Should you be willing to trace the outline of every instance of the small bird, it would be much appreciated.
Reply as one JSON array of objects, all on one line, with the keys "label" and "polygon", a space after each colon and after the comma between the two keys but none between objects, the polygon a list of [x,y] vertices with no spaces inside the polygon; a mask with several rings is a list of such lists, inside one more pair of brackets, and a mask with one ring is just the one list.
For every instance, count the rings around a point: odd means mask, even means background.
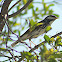
[{"label": "small bird", "polygon": [[10,45],[13,47],[18,43],[27,39],[31,40],[32,38],[36,38],[40,35],[44,33],[45,33],[45,31],[46,27],[51,25],[57,18],[57,17],[53,15],[50,15],[48,16],[43,20],[37,23],[43,23],[37,26],[31,31],[30,32],[30,28],[22,35],[18,38],[19,39]]}]

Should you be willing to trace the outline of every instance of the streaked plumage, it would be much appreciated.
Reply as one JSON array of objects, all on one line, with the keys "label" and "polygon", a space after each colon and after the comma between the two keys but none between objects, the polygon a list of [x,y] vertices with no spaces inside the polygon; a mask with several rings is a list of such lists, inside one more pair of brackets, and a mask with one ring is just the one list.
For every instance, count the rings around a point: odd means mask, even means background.
[{"label": "streaked plumage", "polygon": [[11,45],[13,47],[18,43],[20,42],[18,41],[23,41],[27,39],[37,38],[38,36],[44,33],[45,33],[45,29],[46,27],[51,25],[57,18],[57,17],[53,15],[50,15],[48,16],[43,20],[37,23],[44,23],[38,26],[36,26],[34,30],[30,31],[30,27],[23,35],[20,36],[18,40]]}]

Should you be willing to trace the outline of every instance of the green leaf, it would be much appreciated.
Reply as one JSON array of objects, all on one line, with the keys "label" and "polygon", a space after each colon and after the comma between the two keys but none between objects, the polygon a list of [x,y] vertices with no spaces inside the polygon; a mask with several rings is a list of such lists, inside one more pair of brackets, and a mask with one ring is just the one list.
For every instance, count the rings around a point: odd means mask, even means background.
[{"label": "green leaf", "polygon": [[30,9],[34,7],[32,3],[30,3],[30,6],[29,4],[28,9]]},{"label": "green leaf", "polygon": [[59,36],[58,35],[56,40],[59,42],[61,42],[61,37]]},{"label": "green leaf", "polygon": [[0,0],[1,3],[2,0]]},{"label": "green leaf", "polygon": [[20,6],[17,6],[17,10],[21,9],[20,8]]},{"label": "green leaf", "polygon": [[32,15],[35,16],[35,10],[33,8],[32,13]]},{"label": "green leaf", "polygon": [[30,21],[30,25],[28,26],[32,27],[38,22],[34,22],[34,20],[32,19],[30,20],[28,21]]},{"label": "green leaf", "polygon": [[55,43],[56,46],[58,46],[58,45],[61,41],[61,37],[59,36],[57,36]]},{"label": "green leaf", "polygon": [[34,30],[36,26],[42,25],[44,23],[37,23],[37,21],[35,21],[32,19],[30,20],[28,21],[30,21],[29,25],[30,29],[30,31]]},{"label": "green leaf", "polygon": [[17,26],[21,24],[22,23],[15,23],[14,26]]},{"label": "green leaf", "polygon": [[15,33],[19,30],[15,30],[13,32]]},{"label": "green leaf", "polygon": [[50,4],[48,7],[54,6],[54,4]]},{"label": "green leaf", "polygon": [[0,51],[2,51],[6,52],[8,50],[4,48],[0,48]]},{"label": "green leaf", "polygon": [[38,11],[38,7],[37,6],[36,11]]},{"label": "green leaf", "polygon": [[22,27],[22,30],[24,30],[24,27]]},{"label": "green leaf", "polygon": [[59,16],[58,14],[52,14],[55,15],[56,17],[60,17]]},{"label": "green leaf", "polygon": [[34,56],[29,52],[21,52],[21,56],[26,58],[27,60],[36,59],[36,56]]},{"label": "green leaf", "polygon": [[52,41],[55,41],[53,37],[50,39],[51,44],[52,43],[54,42]]},{"label": "green leaf", "polygon": [[49,44],[50,39],[49,36],[45,35],[44,36],[45,42],[46,40]]},{"label": "green leaf", "polygon": [[30,23],[29,22],[30,31],[31,31],[35,29],[37,22],[34,22],[32,18],[30,21],[29,19]]},{"label": "green leaf", "polygon": [[54,56],[54,58],[61,58],[62,56],[62,55],[59,51],[58,53],[55,54],[55,53],[51,55]]},{"label": "green leaf", "polygon": [[48,9],[47,10],[47,6],[45,2],[43,6],[44,8],[44,14],[46,14]]},{"label": "green leaf", "polygon": [[53,14],[54,11],[52,9],[50,10],[49,11],[49,15]]},{"label": "green leaf", "polygon": [[62,42],[60,42],[59,41],[58,46],[62,46]]},{"label": "green leaf", "polygon": [[42,49],[41,47],[41,52],[38,54],[41,55],[43,57],[46,51],[48,51],[45,45],[44,44]]},{"label": "green leaf", "polygon": [[41,1],[44,3],[44,0]]},{"label": "green leaf", "polygon": [[48,62],[58,62],[54,59],[56,58],[50,58]]},{"label": "green leaf", "polygon": [[47,26],[45,30],[45,32],[47,32],[52,29],[51,26]]},{"label": "green leaf", "polygon": [[27,0],[23,0],[23,3],[26,4],[27,2]]},{"label": "green leaf", "polygon": [[62,62],[62,60],[58,60],[61,62]]},{"label": "green leaf", "polygon": [[20,31],[18,29],[18,34],[20,37]]}]

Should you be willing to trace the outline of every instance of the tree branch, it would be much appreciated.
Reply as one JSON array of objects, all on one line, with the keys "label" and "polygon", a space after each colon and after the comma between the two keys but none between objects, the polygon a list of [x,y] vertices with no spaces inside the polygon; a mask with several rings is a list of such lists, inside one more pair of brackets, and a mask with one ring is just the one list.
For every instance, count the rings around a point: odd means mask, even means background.
[{"label": "tree branch", "polygon": [[[29,51],[31,53],[32,52],[43,44],[47,43],[45,42],[47,41],[44,41],[42,42],[33,48]],[[50,38],[54,37],[55,38],[57,36],[62,34],[62,32],[58,33],[55,35]],[[21,58],[17,61],[19,62],[23,60],[24,58],[25,57]]]},{"label": "tree branch", "polygon": [[1,32],[5,24],[3,18],[5,15],[6,14],[8,14],[8,10],[9,4],[10,4],[12,0],[5,0],[2,7],[0,17],[0,32]]},{"label": "tree branch", "polygon": [[60,32],[55,35],[50,38],[54,37],[54,38],[62,34],[62,32]]},{"label": "tree branch", "polygon": [[14,6],[18,4],[21,0],[17,1],[8,11],[9,12]]},{"label": "tree branch", "polygon": [[5,0],[2,7],[1,12],[2,15],[4,15],[8,13],[8,8],[12,0]]},{"label": "tree branch", "polygon": [[[45,41],[42,42],[30,50],[29,52],[32,52],[43,44],[47,42]],[[61,32],[59,33],[58,33],[55,35],[50,38],[54,37],[54,38],[62,34],[62,32]]]},{"label": "tree branch", "polygon": [[27,8],[27,6],[34,0],[29,0],[21,9],[14,13],[10,15],[8,15],[8,19],[9,18],[13,17],[17,15],[25,9]]}]

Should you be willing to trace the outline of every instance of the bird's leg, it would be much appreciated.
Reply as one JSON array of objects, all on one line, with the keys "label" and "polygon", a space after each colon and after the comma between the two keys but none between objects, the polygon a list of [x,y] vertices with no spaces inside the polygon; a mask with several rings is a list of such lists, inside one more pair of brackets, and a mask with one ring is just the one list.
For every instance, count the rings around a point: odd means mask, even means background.
[{"label": "bird's leg", "polygon": [[31,46],[31,40],[29,38],[30,48]]},{"label": "bird's leg", "polygon": [[[30,41],[36,46],[37,46],[34,42]],[[38,48],[37,47],[37,49],[38,49]]]},{"label": "bird's leg", "polygon": [[31,41],[35,46],[37,45],[35,43]]},{"label": "bird's leg", "polygon": [[31,41],[36,47],[36,44],[35,43],[30,40],[32,39],[29,39],[30,45],[31,48]]}]

